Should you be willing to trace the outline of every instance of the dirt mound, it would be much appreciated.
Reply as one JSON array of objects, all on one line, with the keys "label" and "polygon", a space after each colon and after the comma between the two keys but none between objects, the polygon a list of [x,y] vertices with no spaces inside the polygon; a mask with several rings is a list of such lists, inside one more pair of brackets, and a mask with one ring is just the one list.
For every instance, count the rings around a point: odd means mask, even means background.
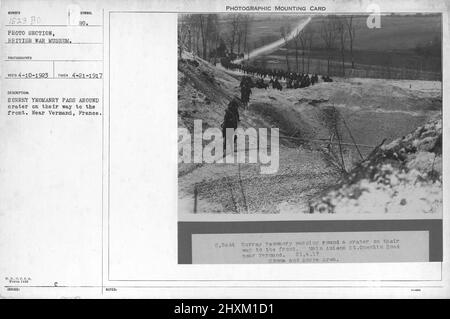
[{"label": "dirt mound", "polygon": [[[291,144],[298,145],[305,144],[306,139],[311,139],[314,135],[314,131],[310,123],[299,113],[287,108],[281,108],[276,105],[268,103],[252,103],[250,106],[250,110],[257,116],[261,117],[272,126],[279,128],[281,135],[299,139],[296,143],[294,139],[289,140],[285,139],[280,140],[285,145],[290,146]],[[305,140],[300,140],[301,138]]]},{"label": "dirt mound", "polygon": [[385,146],[381,146],[374,149],[367,159],[343,178],[335,189],[327,193],[319,200],[311,204],[310,213],[442,213],[442,119],[434,119],[404,137],[397,139]]},{"label": "dirt mound", "polygon": [[441,110],[442,105],[441,94],[441,82],[425,81],[394,80],[376,79],[366,79],[354,78],[340,82],[331,93],[330,100],[336,105],[345,105],[345,107],[361,108],[365,110],[376,110],[388,112],[416,112],[437,111]]}]

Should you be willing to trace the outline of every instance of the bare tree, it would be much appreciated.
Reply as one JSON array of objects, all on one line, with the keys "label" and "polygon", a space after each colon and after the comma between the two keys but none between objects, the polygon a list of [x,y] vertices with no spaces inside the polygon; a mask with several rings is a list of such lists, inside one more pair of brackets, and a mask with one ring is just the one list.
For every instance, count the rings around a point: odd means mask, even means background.
[{"label": "bare tree", "polygon": [[241,52],[241,43],[243,39],[243,31],[239,23],[239,26],[237,34],[237,54],[239,55]]},{"label": "bare tree", "polygon": [[327,52],[327,72],[329,75],[330,71],[330,61],[332,57],[333,51],[335,47],[336,36],[336,32],[333,20],[329,17],[325,17],[322,21],[322,23],[320,31],[320,35],[322,39],[324,42],[325,48]]},{"label": "bare tree", "polygon": [[183,51],[184,50],[186,45],[186,41],[189,31],[189,26],[187,22],[187,18],[186,16],[182,16],[181,15],[180,20],[178,27],[178,51],[179,59],[182,59],[182,55]]},{"label": "bare tree", "polygon": [[[207,14],[206,37],[206,45],[207,51],[209,48],[209,53],[211,53],[211,48],[216,48],[219,36],[219,32],[217,27],[218,25],[218,16],[215,14],[209,14],[208,16]],[[204,59],[211,56],[208,56],[206,51],[205,50]]]},{"label": "bare tree", "polygon": [[231,23],[231,28],[229,37],[230,51],[233,55],[234,52],[234,48],[236,43],[236,36],[238,35],[239,27],[239,14],[233,14],[231,18],[230,25]]},{"label": "bare tree", "polygon": [[192,52],[194,39],[195,38],[194,23],[194,19],[193,15],[186,14],[182,15],[181,14],[178,30],[178,41],[182,40],[183,32],[186,32],[184,40],[184,44],[187,50],[191,52]]},{"label": "bare tree", "polygon": [[305,53],[307,46],[307,35],[304,29],[298,31],[297,32],[293,38],[294,46],[295,46],[296,62],[296,70],[298,73],[298,52],[299,48],[301,48],[302,54],[302,73],[306,72],[305,71]]},{"label": "bare tree", "polygon": [[244,55],[246,51],[247,53],[249,53],[248,42],[248,36],[250,31],[251,17],[250,15],[244,15],[242,19],[242,26],[244,37],[243,41],[244,41],[243,45]]},{"label": "bare tree", "polygon": [[200,53],[199,42],[200,44],[200,29],[199,25],[196,25],[195,28],[195,50],[197,55],[201,54]]},{"label": "bare tree", "polygon": [[282,36],[285,42],[286,50],[286,56],[285,54],[286,60],[287,69],[288,73],[290,71],[289,60],[288,56],[289,52],[287,45],[289,33],[290,33],[290,28],[287,24],[286,26],[282,26],[280,29],[281,36]]},{"label": "bare tree", "polygon": [[295,69],[297,73],[299,72],[298,59],[298,54],[300,42],[299,38],[300,36],[300,32],[302,31],[298,31],[294,37],[293,37],[292,41],[294,44],[295,53],[296,69]]},{"label": "bare tree", "polygon": [[311,54],[312,50],[313,42],[314,35],[315,33],[313,28],[306,28],[305,30],[306,36],[305,34],[307,45],[308,50],[307,65],[307,73],[311,72],[310,71],[310,66]]},{"label": "bare tree", "polygon": [[305,53],[307,41],[305,32],[302,29],[299,33],[299,40],[302,52],[302,73],[305,73]]},{"label": "bare tree", "polygon": [[200,43],[201,33],[200,20],[202,19],[201,15],[188,15],[187,18],[188,23],[190,27],[190,42],[189,46],[191,49],[191,51],[198,55],[200,55]]},{"label": "bare tree", "polygon": [[187,47],[188,51],[192,52],[192,35],[191,26],[188,26],[188,29],[187,34],[188,32],[187,39],[188,37],[187,42]]},{"label": "bare tree", "polygon": [[342,75],[345,76],[345,48],[347,31],[345,25],[345,17],[336,17],[334,20],[335,28],[339,36],[341,58],[342,64]]},{"label": "bare tree", "polygon": [[179,28],[179,40],[187,41],[187,45],[183,44],[191,51],[200,56],[204,59],[208,59],[208,54],[211,54],[212,48],[216,47],[220,37],[220,33],[218,27],[218,16],[215,14],[193,14],[191,15],[185,15],[180,19]]},{"label": "bare tree", "polygon": [[356,33],[356,29],[354,24],[353,23],[353,16],[351,16],[347,19],[346,20],[346,25],[348,33],[349,39],[349,44],[351,59],[351,68],[354,69],[354,63],[353,46],[355,38]]},{"label": "bare tree", "polygon": [[202,43],[202,58],[205,59],[206,59],[207,51],[207,42],[206,38],[207,30],[207,19],[206,15],[199,15],[199,19],[200,31]]}]

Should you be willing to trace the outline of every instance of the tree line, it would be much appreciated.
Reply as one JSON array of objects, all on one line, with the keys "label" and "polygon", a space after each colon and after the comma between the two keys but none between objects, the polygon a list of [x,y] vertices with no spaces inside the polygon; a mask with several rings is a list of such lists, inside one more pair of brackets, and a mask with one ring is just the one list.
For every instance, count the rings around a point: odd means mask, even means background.
[{"label": "tree line", "polygon": [[233,58],[244,55],[249,52],[249,46],[248,41],[251,23],[251,16],[246,14],[234,14],[226,15],[225,19],[221,18],[216,14],[187,14],[179,16],[178,33],[178,46],[180,59],[183,50],[190,51],[206,60],[214,59],[226,56]]},{"label": "tree line", "polygon": [[[210,60],[227,56],[233,59],[237,57],[243,57],[250,52],[249,35],[251,30],[252,16],[247,14],[229,14],[220,16],[216,14],[186,14],[180,15],[178,27],[178,45],[180,58],[183,50],[190,51],[206,60]],[[286,62],[288,70],[298,72],[309,73],[314,39],[321,39],[323,48],[327,53],[327,70],[330,74],[330,64],[338,51],[342,65],[342,72],[345,76],[345,66],[346,52],[349,52],[352,70],[355,68],[353,50],[356,32],[353,16],[340,16],[334,15],[321,18],[320,28],[308,26],[297,32],[292,38],[288,40],[291,29],[290,25],[281,26],[279,35],[287,42],[286,48],[295,49],[295,69],[290,65],[288,49],[286,52]]]},{"label": "tree line", "polygon": [[[291,71],[294,70],[297,72],[310,73],[310,63],[312,56],[313,45],[320,47],[326,52],[327,68],[327,72],[330,73],[331,61],[336,58],[335,54],[339,54],[342,67],[342,73],[345,77],[345,68],[346,52],[350,54],[351,68],[355,68],[354,56],[353,51],[356,35],[356,29],[353,16],[340,16],[334,15],[321,18],[319,29],[317,23],[313,26],[309,25],[302,29],[297,31],[289,42],[287,38],[291,32],[289,24],[280,28],[280,35],[287,43],[286,48],[295,50],[295,70],[289,65],[289,50],[285,50],[287,69]],[[314,40],[320,40],[320,45],[314,44]],[[301,70],[300,67],[300,56],[301,58]]]}]

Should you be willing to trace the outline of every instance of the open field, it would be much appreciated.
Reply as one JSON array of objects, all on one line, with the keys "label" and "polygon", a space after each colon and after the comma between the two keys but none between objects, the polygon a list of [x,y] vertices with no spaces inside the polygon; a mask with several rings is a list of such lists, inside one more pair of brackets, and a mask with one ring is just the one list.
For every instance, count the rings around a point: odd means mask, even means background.
[{"label": "open field", "polygon": [[[435,37],[440,37],[442,28],[440,15],[393,15],[381,16],[381,29],[369,29],[366,23],[368,15],[363,15],[354,15],[353,22],[356,29],[356,39],[354,45],[354,50],[385,51],[413,49],[419,44],[424,44],[430,41]],[[296,25],[297,25],[308,16],[298,14],[282,15],[282,19],[277,15],[256,14],[252,16],[249,38],[250,50],[281,38],[280,28],[286,26],[292,29]],[[318,15],[313,17],[308,27],[314,29],[316,32],[313,38],[313,49],[323,48],[323,41],[320,35],[320,28],[323,20],[327,17]],[[229,15],[221,15],[219,22],[225,26],[229,23]]]},{"label": "open field", "polygon": [[[404,50],[413,49],[419,44],[425,44],[437,37],[441,36],[441,15],[399,15],[387,15],[381,16],[381,28],[377,28],[369,29],[366,23],[368,15],[354,16],[353,20],[356,30],[356,39],[354,45],[354,50],[383,51]],[[318,31],[324,18],[323,16],[315,16],[308,27]],[[318,48],[323,47],[323,41],[320,37],[320,33],[316,33],[313,39],[313,48]]]},{"label": "open field", "polygon": [[[419,44],[424,44],[441,35],[441,15],[387,15],[381,17],[381,29],[369,29],[366,24],[368,15],[363,15],[354,15],[354,23],[356,30],[356,40],[354,44],[354,50],[361,50],[387,51],[398,50],[413,49]],[[294,14],[283,15],[273,14],[253,14],[251,18],[249,37],[249,44],[250,50],[281,38],[280,28],[286,26],[291,29],[307,17],[306,15]],[[320,36],[320,28],[323,20],[327,16],[315,15],[308,26],[316,32],[313,38],[313,49],[323,48],[323,41]],[[219,25],[225,34],[230,27],[230,14],[219,15]]]},{"label": "open field", "polygon": [[[353,16],[356,35],[353,47],[353,57],[356,69],[350,76],[379,78],[440,80],[442,67],[441,62],[440,40],[441,36],[441,15],[393,15],[381,16],[381,29],[369,29],[366,24],[367,15]],[[305,27],[305,32],[313,32],[311,52],[305,50],[305,59],[311,54],[310,68],[309,72],[315,72],[321,74],[342,75],[342,61],[338,43],[335,44],[335,49],[331,53],[332,69],[328,72],[326,66],[329,53],[324,48],[324,43],[320,33],[321,27],[326,16],[314,16],[310,23]],[[250,48],[261,46],[281,37],[280,30],[282,25],[279,19],[263,21],[258,17],[252,23],[250,34]],[[270,68],[287,69],[286,62],[286,49],[288,51],[290,70],[297,71],[296,66],[294,45],[291,41],[287,46],[265,55],[260,56],[249,62],[260,64]],[[297,16],[299,20],[292,19],[292,15],[287,15],[282,23],[290,28],[305,16]],[[347,70],[351,65],[351,58],[348,42],[344,55]],[[431,51],[426,53],[417,51],[417,48],[431,45],[433,43],[438,45]],[[299,50],[299,71],[302,72],[301,59],[302,51]]]},{"label": "open field", "polygon": [[[374,65],[387,66],[399,68],[417,69],[425,71],[436,72],[440,72],[441,68],[441,56],[432,56],[424,57],[418,54],[412,49],[406,49],[404,50],[381,51],[375,50],[354,50],[353,53],[355,64]],[[322,49],[313,49],[311,52],[311,58],[325,60],[327,59],[327,52]],[[267,58],[271,59],[284,60],[285,58],[285,48],[272,52]],[[341,62],[340,52],[336,49],[332,54],[332,60]],[[290,63],[295,66],[295,50],[293,49],[289,49],[289,57],[293,60],[294,64]],[[345,50],[345,60],[350,63],[350,54],[349,50]],[[299,53],[299,63],[301,63],[301,50]],[[305,51],[305,60],[307,59],[308,51]]]},{"label": "open field", "polygon": [[[351,63],[348,58],[349,54],[347,53],[345,62],[346,76],[351,77],[383,78],[390,79],[411,79],[441,81],[441,67],[437,68],[421,58],[417,59],[412,55],[397,53],[392,54],[380,52],[371,52],[366,55],[358,51],[355,55],[355,68],[351,71]],[[328,74],[332,76],[342,76],[342,63],[337,54],[334,59],[330,59],[330,70],[328,71],[326,55],[320,51],[316,51],[311,54],[311,58],[308,65],[308,60],[305,56],[305,62],[304,73]],[[265,68],[287,70],[285,54],[284,48],[269,55],[261,56],[246,62],[261,66]],[[297,72],[296,65],[295,54],[290,52],[289,59],[290,71]],[[299,56],[298,67],[298,72],[303,72],[302,65],[301,56]],[[440,58],[436,63],[440,64]]]}]

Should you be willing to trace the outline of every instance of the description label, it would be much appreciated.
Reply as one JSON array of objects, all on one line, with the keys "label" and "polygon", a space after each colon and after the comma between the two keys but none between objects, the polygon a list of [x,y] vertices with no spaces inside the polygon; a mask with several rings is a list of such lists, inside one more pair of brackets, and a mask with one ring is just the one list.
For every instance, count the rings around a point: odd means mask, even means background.
[{"label": "description label", "polygon": [[374,262],[429,262],[429,236],[428,231],[374,231],[372,232],[320,232],[298,233],[269,233],[227,234],[192,234],[192,263],[197,264],[238,264],[293,263],[351,263]]}]

